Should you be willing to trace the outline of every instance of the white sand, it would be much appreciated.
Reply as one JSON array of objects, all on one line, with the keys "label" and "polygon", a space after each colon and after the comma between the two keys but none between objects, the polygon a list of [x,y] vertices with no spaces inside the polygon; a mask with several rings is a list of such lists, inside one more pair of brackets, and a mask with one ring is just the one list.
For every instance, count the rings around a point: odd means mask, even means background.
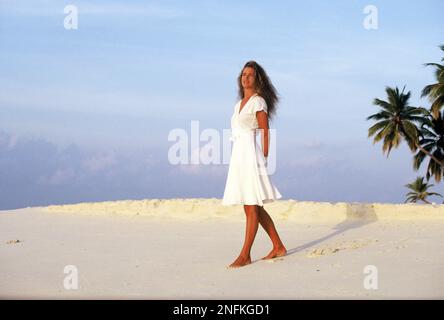
[{"label": "white sand", "polygon": [[[86,298],[205,299],[327,299],[444,298],[444,205],[334,203],[279,201],[264,206],[272,217],[288,251],[288,256],[270,261],[259,260],[271,250],[271,241],[260,226],[252,250],[253,264],[237,269],[226,268],[237,256],[243,244],[245,225],[245,217],[242,206],[225,207],[220,205],[220,199],[189,199],[155,200],[120,201],[59,206],[27,208],[0,212],[0,298]],[[65,290],[64,285],[64,268],[67,264],[77,267],[79,288],[75,290]],[[365,289],[364,284],[364,269],[368,264],[377,267],[377,289]]]}]

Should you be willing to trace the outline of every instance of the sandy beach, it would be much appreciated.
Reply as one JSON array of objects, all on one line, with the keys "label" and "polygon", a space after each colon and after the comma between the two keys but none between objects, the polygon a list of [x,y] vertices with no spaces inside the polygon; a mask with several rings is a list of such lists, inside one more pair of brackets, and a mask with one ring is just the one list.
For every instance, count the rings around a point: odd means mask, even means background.
[{"label": "sandy beach", "polygon": [[[234,269],[226,268],[237,256],[243,244],[245,225],[245,216],[242,206],[221,207],[220,199],[162,199],[114,201],[28,208],[0,211],[0,298],[9,299],[213,299],[444,299],[444,205],[360,203],[337,203],[284,200],[264,205],[272,217],[288,251],[287,256],[267,261],[259,260],[271,250],[271,243],[266,233],[260,226],[252,250],[252,264]],[[75,266],[78,278],[78,289],[66,288],[66,266]],[[373,279],[372,286],[368,286],[370,275]]]}]

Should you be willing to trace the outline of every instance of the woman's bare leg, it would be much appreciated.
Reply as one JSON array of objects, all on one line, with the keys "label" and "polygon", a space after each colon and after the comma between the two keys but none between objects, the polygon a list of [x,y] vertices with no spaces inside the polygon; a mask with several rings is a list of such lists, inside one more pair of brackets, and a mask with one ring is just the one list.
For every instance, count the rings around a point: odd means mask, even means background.
[{"label": "woman's bare leg", "polygon": [[270,253],[266,256],[262,258],[264,260],[286,255],[287,251],[280,238],[278,234],[274,224],[271,218],[264,208],[263,206],[258,206],[259,216],[259,222],[265,230],[269,236],[273,244],[273,248]]},{"label": "woman's bare leg", "polygon": [[258,214],[259,214],[257,205],[244,205],[244,209],[246,216],[246,224],[245,239],[243,247],[239,256],[229,267],[240,267],[251,263],[251,248],[256,235],[258,229],[259,221]]}]

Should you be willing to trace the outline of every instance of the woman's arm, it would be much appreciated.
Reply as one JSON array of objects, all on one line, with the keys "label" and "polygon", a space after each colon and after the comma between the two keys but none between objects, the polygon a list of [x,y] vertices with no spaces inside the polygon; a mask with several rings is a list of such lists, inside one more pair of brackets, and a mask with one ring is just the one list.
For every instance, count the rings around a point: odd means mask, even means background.
[{"label": "woman's arm", "polygon": [[259,129],[263,129],[260,131],[264,133],[261,135],[262,149],[264,153],[264,157],[268,157],[269,142],[269,138],[268,115],[265,111],[259,111],[257,112],[256,113],[256,117],[258,121],[258,123]]}]

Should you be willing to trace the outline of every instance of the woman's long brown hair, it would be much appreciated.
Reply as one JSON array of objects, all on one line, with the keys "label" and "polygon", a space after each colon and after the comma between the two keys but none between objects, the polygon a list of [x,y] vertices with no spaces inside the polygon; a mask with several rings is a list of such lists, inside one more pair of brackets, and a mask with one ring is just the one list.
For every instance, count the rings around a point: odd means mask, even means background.
[{"label": "woman's long brown hair", "polygon": [[257,62],[251,60],[246,63],[242,69],[237,79],[238,83],[238,95],[240,99],[244,99],[244,93],[241,81],[243,70],[247,67],[252,67],[255,71],[255,76],[256,92],[266,101],[267,107],[267,111],[269,120],[272,119],[276,111],[276,105],[279,100],[276,90],[265,71]]}]

